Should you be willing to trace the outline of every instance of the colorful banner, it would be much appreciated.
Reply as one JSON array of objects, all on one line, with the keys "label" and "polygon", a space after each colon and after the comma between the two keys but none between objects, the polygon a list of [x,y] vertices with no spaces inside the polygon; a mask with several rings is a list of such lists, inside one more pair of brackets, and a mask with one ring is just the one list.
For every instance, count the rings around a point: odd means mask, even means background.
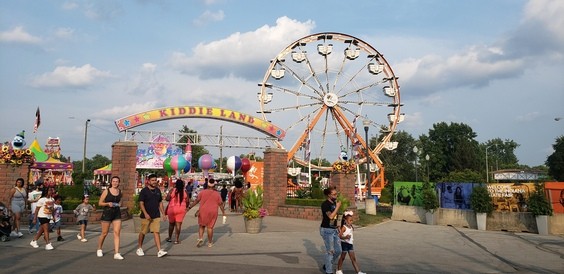
[{"label": "colorful banner", "polygon": [[169,157],[177,155],[184,157],[182,149],[175,146],[171,145],[169,139],[161,135],[157,135],[157,136],[153,138],[152,142],[147,149],[138,148],[136,158],[137,163],[136,168],[141,169],[162,169],[164,160]]},{"label": "colorful banner", "polygon": [[253,187],[264,184],[263,183],[264,163],[265,162],[259,162],[251,161],[251,166],[249,170],[244,174],[246,182],[250,182]]},{"label": "colorful banner", "polygon": [[564,213],[564,182],[548,182],[546,183],[545,184],[545,190],[548,191],[550,199],[551,204],[553,209],[553,213],[560,214]]},{"label": "colorful banner", "polygon": [[488,190],[493,201],[495,211],[504,212],[527,212],[527,201],[529,196],[535,189],[534,183],[492,183],[487,185]]},{"label": "colorful banner", "polygon": [[422,194],[423,182],[394,182],[394,204],[400,205],[415,206],[422,206],[423,204]]},{"label": "colorful banner", "polygon": [[470,193],[472,193],[474,183],[448,182],[437,183],[436,190],[437,188],[441,208],[464,209],[471,209],[470,197]]},{"label": "colorful banner", "polygon": [[285,131],[277,126],[269,122],[253,116],[227,109],[213,107],[199,106],[179,106],[177,107],[167,107],[150,110],[132,115],[116,120],[115,123],[120,132],[145,124],[164,120],[182,118],[202,118],[217,119],[237,123],[260,131],[281,141],[285,136]]}]

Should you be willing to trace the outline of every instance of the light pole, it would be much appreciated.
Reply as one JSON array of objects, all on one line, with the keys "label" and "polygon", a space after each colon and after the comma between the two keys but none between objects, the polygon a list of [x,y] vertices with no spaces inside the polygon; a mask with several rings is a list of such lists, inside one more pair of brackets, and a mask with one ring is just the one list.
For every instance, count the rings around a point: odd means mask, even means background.
[{"label": "light pole", "polygon": [[427,180],[428,184],[430,182],[429,169],[429,161],[430,157],[427,153],[425,156],[425,157],[427,169]]},{"label": "light pole", "polygon": [[374,197],[378,198],[376,196],[373,197],[371,192],[372,184],[370,174],[370,147],[368,137],[368,132],[371,121],[366,118],[363,122],[365,132],[366,144],[366,187],[367,189],[365,203],[365,211],[367,215],[376,215],[376,202]]},{"label": "light pole", "polygon": [[366,119],[363,122],[364,129],[365,133],[366,147],[366,184],[367,190],[366,199],[372,199],[370,173],[370,166],[369,147],[368,132],[370,124],[370,121]]},{"label": "light pole", "polygon": [[415,180],[417,183],[418,179],[418,175],[417,164],[419,154],[419,150],[417,146],[415,146],[413,147],[413,151],[416,155],[415,162],[414,160],[415,176]]},{"label": "light pole", "polygon": [[486,160],[486,175],[487,179],[486,182],[489,183],[489,173],[488,156],[488,149],[493,146],[497,144],[495,144],[493,145],[487,146],[485,150]]},{"label": "light pole", "polygon": [[88,125],[91,120],[89,119],[87,119],[85,123],[85,130],[84,139],[83,154],[82,169],[82,173],[86,172],[85,171],[85,168],[86,152],[87,137]]}]

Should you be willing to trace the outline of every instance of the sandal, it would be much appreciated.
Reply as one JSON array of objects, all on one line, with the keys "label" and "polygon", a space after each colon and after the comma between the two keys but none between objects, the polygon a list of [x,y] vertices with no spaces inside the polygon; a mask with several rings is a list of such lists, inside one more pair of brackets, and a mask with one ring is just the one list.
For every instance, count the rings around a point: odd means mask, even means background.
[{"label": "sandal", "polygon": [[213,247],[213,243],[209,242],[211,243],[207,243],[209,244],[207,245],[209,249],[210,248]]},{"label": "sandal", "polygon": [[166,238],[165,241],[168,242],[172,242],[172,240],[170,238]]},{"label": "sandal", "polygon": [[202,246],[204,242],[203,239],[198,239],[197,241],[197,245],[195,246],[200,247]]},{"label": "sandal", "polygon": [[180,244],[180,241],[175,241],[174,244]]}]

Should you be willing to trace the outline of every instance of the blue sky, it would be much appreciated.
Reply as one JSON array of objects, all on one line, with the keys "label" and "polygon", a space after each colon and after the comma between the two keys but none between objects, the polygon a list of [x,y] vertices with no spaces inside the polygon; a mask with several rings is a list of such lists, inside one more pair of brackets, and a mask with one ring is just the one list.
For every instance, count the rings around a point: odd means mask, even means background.
[{"label": "blue sky", "polygon": [[[166,106],[203,105],[222,107],[258,116],[257,85],[262,79],[272,59],[283,49],[301,37],[320,32],[340,32],[362,39],[383,54],[399,79],[405,121],[397,127],[417,137],[427,133],[435,122],[463,122],[472,127],[481,143],[493,138],[510,139],[521,145],[516,151],[520,163],[532,166],[541,165],[552,152],[552,145],[557,137],[564,134],[564,119],[556,122],[555,118],[564,116],[564,2],[555,0],[399,1],[286,1],[282,2],[213,0],[201,1],[112,1],[3,1],[0,7],[0,93],[4,99],[0,113],[0,140],[11,140],[17,132],[25,129],[28,145],[36,137],[43,145],[48,137],[61,137],[63,154],[77,160],[82,159],[85,121],[91,119],[88,134],[87,158],[99,154],[111,157],[111,144],[124,137],[113,124],[116,119],[142,111]],[[237,125],[201,119],[188,119],[155,123],[142,129],[177,131],[183,123],[203,134],[218,133],[219,124],[224,125],[224,133],[235,135],[255,134]],[[41,109],[42,123],[37,134],[32,134],[37,106]],[[325,156],[333,162],[340,151],[337,147]],[[241,151],[224,150],[223,156],[238,155]],[[283,126],[287,121],[271,121]],[[217,156],[217,149],[209,148]]]}]

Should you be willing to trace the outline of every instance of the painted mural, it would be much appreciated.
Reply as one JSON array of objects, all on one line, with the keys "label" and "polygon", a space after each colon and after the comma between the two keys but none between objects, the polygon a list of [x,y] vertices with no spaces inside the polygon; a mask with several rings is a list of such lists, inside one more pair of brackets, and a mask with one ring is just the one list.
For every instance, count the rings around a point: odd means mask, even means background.
[{"label": "painted mural", "polygon": [[474,185],[473,183],[453,182],[443,182],[435,184],[437,190],[441,208],[464,209],[471,209],[470,196]]},{"label": "painted mural", "polygon": [[504,212],[527,212],[527,202],[529,195],[533,192],[535,188],[534,183],[492,183],[487,186],[491,197],[493,201],[495,211]]},{"label": "painted mural", "polygon": [[400,205],[415,206],[422,206],[422,194],[423,182],[394,182],[394,204]]},{"label": "painted mural", "polygon": [[564,182],[548,182],[546,183],[545,184],[545,190],[548,192],[551,204],[553,209],[553,213],[557,214],[561,214],[564,213]]},{"label": "painted mural", "polygon": [[157,135],[153,139],[151,144],[146,148],[138,148],[136,157],[137,161],[137,165],[136,168],[141,169],[162,169],[164,160],[168,157],[171,157],[177,155],[183,155],[183,150],[171,144],[169,140],[165,136]]}]

